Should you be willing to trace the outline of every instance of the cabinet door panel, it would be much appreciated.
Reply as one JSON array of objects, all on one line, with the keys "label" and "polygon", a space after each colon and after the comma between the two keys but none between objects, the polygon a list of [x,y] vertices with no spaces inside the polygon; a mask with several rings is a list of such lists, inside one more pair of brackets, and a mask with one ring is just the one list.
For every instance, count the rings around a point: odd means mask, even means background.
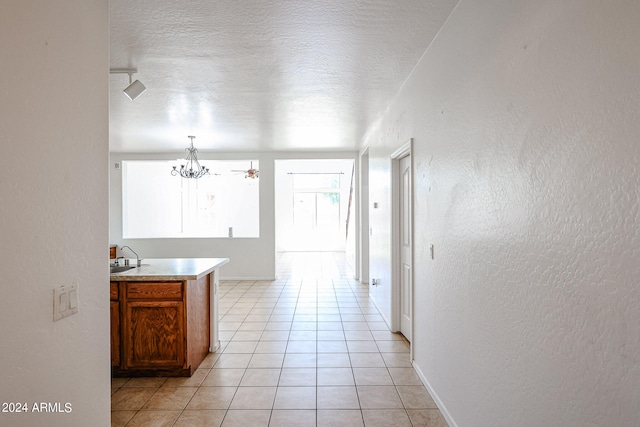
[{"label": "cabinet door panel", "polygon": [[125,363],[127,368],[176,367],[183,367],[185,362],[184,306],[182,301],[128,301],[126,305],[124,323],[124,343]]}]

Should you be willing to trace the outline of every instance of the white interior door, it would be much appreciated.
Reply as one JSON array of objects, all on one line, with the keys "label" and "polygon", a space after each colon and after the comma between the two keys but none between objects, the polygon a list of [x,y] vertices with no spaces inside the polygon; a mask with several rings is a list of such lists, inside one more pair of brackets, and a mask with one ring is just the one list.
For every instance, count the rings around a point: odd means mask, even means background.
[{"label": "white interior door", "polygon": [[412,223],[411,194],[411,156],[408,155],[400,159],[400,181],[399,208],[400,228],[399,232],[400,238],[400,300],[401,330],[402,333],[410,342],[412,338],[412,282],[412,232],[411,227]]}]

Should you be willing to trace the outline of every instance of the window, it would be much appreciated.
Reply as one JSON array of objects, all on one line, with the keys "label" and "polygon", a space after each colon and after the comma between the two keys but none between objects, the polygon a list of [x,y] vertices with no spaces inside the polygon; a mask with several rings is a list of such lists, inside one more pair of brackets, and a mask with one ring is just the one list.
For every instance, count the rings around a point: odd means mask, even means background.
[{"label": "window", "polygon": [[[171,168],[178,162],[158,161],[122,161],[123,238],[209,237],[259,237],[259,179],[246,179],[244,171],[250,168],[250,161],[213,161],[201,160],[200,163],[210,169],[212,175],[197,179],[185,179],[170,175]],[[253,160],[253,168],[258,169],[258,162]]]},{"label": "window", "polygon": [[308,230],[338,231],[340,227],[340,173],[298,173],[293,175],[293,219],[294,227],[298,230]]}]

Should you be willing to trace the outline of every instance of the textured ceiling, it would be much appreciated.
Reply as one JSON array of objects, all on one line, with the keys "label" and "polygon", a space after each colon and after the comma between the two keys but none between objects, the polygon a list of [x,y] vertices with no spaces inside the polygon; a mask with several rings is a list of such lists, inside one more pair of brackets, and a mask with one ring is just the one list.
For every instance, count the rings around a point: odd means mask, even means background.
[{"label": "textured ceiling", "polygon": [[205,151],[357,150],[366,130],[396,93],[451,12],[458,0],[327,0],[315,1],[273,0],[207,0],[184,2],[169,0],[111,0],[111,68],[137,68],[139,73],[133,76],[145,84],[148,90],[133,102],[120,93],[128,84],[127,74],[111,74],[110,79],[110,150],[114,152],[159,152],[180,151],[188,145],[187,135],[196,135],[195,146]]}]

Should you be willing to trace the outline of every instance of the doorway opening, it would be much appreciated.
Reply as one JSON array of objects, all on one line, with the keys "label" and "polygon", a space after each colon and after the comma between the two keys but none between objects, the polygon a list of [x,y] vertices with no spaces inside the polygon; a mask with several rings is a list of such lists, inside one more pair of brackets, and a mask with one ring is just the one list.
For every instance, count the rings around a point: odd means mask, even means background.
[{"label": "doorway opening", "polygon": [[355,184],[354,159],[288,159],[275,161],[275,183],[276,243],[276,252],[345,252],[350,263],[355,265],[355,226],[356,215],[354,189]]}]

